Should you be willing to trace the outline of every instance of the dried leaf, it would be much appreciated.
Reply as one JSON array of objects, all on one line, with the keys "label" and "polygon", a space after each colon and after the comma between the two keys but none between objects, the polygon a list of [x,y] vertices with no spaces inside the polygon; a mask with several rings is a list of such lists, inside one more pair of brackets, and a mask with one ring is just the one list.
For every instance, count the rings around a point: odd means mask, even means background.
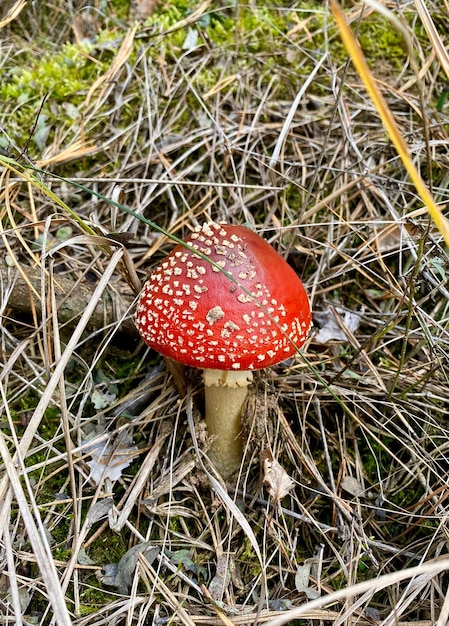
[{"label": "dried leaf", "polygon": [[272,458],[271,454],[266,451],[261,454],[261,458],[264,475],[263,483],[274,500],[276,504],[293,489],[295,483],[278,462]]},{"label": "dried leaf", "polygon": [[118,568],[118,563],[108,564],[104,565],[102,572],[97,571],[96,575],[99,581],[103,584],[110,586],[115,586],[115,584]]},{"label": "dried leaf", "polygon": [[369,606],[365,608],[364,613],[365,615],[368,619],[373,621],[373,623],[378,622],[380,621],[381,617],[381,613],[378,608],[370,607]]},{"label": "dried leaf", "polygon": [[198,41],[199,37],[197,29],[190,27],[189,26],[186,36],[182,45],[182,50],[191,51],[198,47]]},{"label": "dried leaf", "polygon": [[217,560],[216,574],[210,583],[208,590],[213,600],[217,601],[221,600],[231,581],[231,570],[234,565],[233,557],[226,553],[219,556]]},{"label": "dried leaf", "polygon": [[98,576],[102,583],[111,586],[117,587],[120,594],[127,594],[131,586],[139,557],[142,554],[150,565],[152,564],[160,552],[160,547],[144,542],[134,546],[123,555],[118,564],[109,564],[103,567],[103,574]]},{"label": "dried leaf", "polygon": [[96,410],[101,410],[107,407],[113,403],[116,399],[117,395],[108,391],[103,391],[99,389],[95,389],[92,393],[91,400]]},{"label": "dried leaf", "polygon": [[361,496],[364,492],[363,487],[357,479],[351,476],[345,476],[342,480],[340,484],[342,489],[351,495],[356,496]]},{"label": "dried leaf", "polygon": [[83,442],[82,452],[91,456],[91,460],[86,462],[91,471],[89,478],[97,485],[103,480],[107,478],[114,482],[120,478],[124,469],[130,465],[133,460],[138,449],[136,446],[118,445],[114,446],[102,440],[95,442]]},{"label": "dried leaf", "polygon": [[315,313],[315,319],[320,326],[320,331],[315,335],[315,339],[318,343],[325,344],[332,340],[348,340],[348,335],[345,331],[345,327],[349,334],[355,333],[359,326],[361,317],[359,313],[349,311],[345,311],[337,307],[329,307],[326,311]]},{"label": "dried leaf", "polygon": [[91,506],[88,512],[87,516],[91,525],[107,517],[110,510],[114,505],[113,498],[104,498]]},{"label": "dried leaf", "polygon": [[176,565],[181,565],[186,572],[192,572],[196,577],[200,576],[206,579],[207,573],[206,568],[202,566],[198,566],[191,558],[191,550],[185,549],[181,549],[174,552],[170,554],[170,558]]},{"label": "dried leaf", "polygon": [[311,600],[318,598],[320,594],[317,590],[309,587],[310,579],[310,575],[312,564],[312,560],[306,560],[303,565],[299,566],[296,573],[295,578],[295,586],[298,592],[302,592],[305,593],[308,599]]},{"label": "dried leaf", "polygon": [[[19,603],[22,613],[22,615],[25,614],[28,607],[32,598],[32,595],[29,590],[25,587],[20,587],[18,590],[18,597]],[[13,598],[12,594],[8,594],[6,598],[7,602],[13,605]]]},{"label": "dried leaf", "polygon": [[292,608],[293,604],[291,600],[283,598],[279,598],[273,600],[269,602],[269,608],[274,611],[286,611]]},{"label": "dried leaf", "polygon": [[61,107],[69,118],[73,120],[77,120],[80,116],[80,112],[79,108],[72,103],[68,102],[64,102],[66,103],[62,103]]}]

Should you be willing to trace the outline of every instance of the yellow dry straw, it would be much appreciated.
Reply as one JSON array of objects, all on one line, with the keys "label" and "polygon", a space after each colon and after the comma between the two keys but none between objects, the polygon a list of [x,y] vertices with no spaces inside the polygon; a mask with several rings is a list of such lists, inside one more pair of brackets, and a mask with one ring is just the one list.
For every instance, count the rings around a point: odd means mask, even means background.
[{"label": "yellow dry straw", "polygon": [[393,116],[382,94],[378,88],[364,56],[356,39],[346,21],[337,0],[330,0],[330,5],[339,29],[341,37],[346,48],[359,75],[364,83],[367,90],[397,151],[427,210],[444,239],[449,246],[449,222],[436,204],[429,190],[414,165],[406,144],[400,132]]}]

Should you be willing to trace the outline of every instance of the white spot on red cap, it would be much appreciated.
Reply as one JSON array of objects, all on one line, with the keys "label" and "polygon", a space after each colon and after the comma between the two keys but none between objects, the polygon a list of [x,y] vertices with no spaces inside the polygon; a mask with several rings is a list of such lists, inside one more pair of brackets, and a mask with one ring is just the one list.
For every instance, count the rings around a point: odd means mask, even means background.
[{"label": "white spot on red cap", "polygon": [[225,314],[222,308],[218,305],[208,311],[205,317],[209,324],[214,324],[225,316]]},{"label": "white spot on red cap", "polygon": [[249,295],[245,293],[241,293],[237,298],[240,303],[248,303],[253,301],[253,298]]}]

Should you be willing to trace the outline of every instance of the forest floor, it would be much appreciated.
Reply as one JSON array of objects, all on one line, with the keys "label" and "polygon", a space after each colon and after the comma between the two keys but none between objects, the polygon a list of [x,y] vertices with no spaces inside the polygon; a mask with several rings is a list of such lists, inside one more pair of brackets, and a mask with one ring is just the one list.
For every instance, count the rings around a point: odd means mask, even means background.
[{"label": "forest floor", "polygon": [[[344,46],[331,8],[321,0],[225,2],[210,0],[28,2],[6,0],[0,6],[0,214],[1,218],[0,501],[0,613],[2,624],[98,626],[180,624],[186,625],[329,624],[445,626],[449,618],[448,568],[449,336],[448,252],[440,226],[432,220]],[[208,461],[201,373],[195,369],[174,370],[139,338],[133,320],[137,296],[147,276],[173,247],[172,237],[183,238],[209,220],[248,225],[271,244],[297,272],[309,294],[314,322],[306,342],[290,360],[257,373],[244,414],[244,455],[239,473],[223,481]],[[381,10],[372,3],[344,3],[343,10],[414,165],[436,206],[443,211],[449,200],[449,4],[417,0],[381,1]],[[266,458],[276,465],[277,479],[267,473]]]}]

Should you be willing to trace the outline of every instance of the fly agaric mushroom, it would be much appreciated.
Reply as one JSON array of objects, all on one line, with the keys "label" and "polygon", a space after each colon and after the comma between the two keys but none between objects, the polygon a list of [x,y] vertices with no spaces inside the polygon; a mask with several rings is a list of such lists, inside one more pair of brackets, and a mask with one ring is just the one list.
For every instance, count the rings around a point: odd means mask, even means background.
[{"label": "fly agaric mushroom", "polygon": [[156,269],[143,287],[136,310],[136,325],[145,343],[167,357],[187,365],[203,369],[205,388],[205,416],[208,432],[212,439],[209,456],[223,477],[229,477],[239,466],[242,458],[241,413],[252,378],[252,372],[278,363],[291,356],[304,342],[311,323],[310,305],[302,283],[292,268],[265,240],[244,226],[206,223],[184,240],[188,247],[179,244]]}]

